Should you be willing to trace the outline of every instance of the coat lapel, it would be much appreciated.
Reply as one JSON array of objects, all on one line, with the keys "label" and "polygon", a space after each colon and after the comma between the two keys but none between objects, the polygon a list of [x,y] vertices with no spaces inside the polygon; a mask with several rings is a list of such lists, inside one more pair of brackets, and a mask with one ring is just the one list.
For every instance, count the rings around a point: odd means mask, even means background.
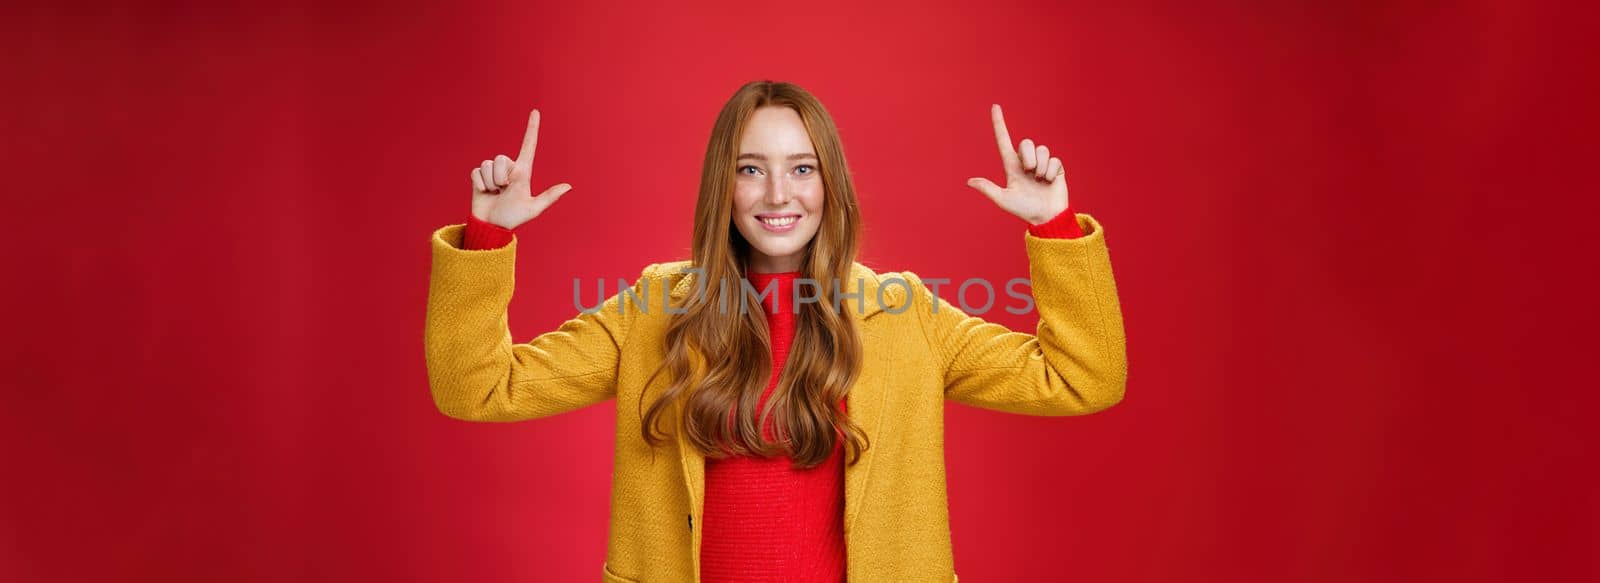
[{"label": "coat lapel", "polygon": [[847,541],[861,510],[870,473],[877,453],[887,441],[887,431],[891,429],[884,424],[884,410],[888,394],[885,383],[891,352],[888,347],[877,335],[877,327],[861,326],[864,350],[862,372],[846,396],[847,413],[859,426],[869,441],[869,445],[855,464],[845,465],[845,508],[844,525]]}]

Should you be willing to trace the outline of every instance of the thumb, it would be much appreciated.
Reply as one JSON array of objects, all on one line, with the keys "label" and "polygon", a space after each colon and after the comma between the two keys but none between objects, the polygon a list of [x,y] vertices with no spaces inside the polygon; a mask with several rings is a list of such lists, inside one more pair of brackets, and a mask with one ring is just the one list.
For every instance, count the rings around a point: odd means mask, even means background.
[{"label": "thumb", "polygon": [[998,202],[1003,190],[998,186],[986,178],[978,177],[974,177],[967,180],[967,185],[980,192],[992,200]]},{"label": "thumb", "polygon": [[561,183],[551,187],[540,193],[533,195],[535,197],[546,198],[553,202],[569,191],[574,187],[567,183]]}]

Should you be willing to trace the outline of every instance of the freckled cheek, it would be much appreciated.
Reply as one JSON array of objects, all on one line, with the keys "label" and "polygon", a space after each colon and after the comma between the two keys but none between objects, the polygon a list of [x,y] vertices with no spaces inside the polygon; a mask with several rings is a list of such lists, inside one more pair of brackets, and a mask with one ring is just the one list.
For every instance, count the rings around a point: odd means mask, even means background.
[{"label": "freckled cheek", "polygon": [[807,213],[814,216],[821,213],[823,209],[825,197],[824,188],[820,184],[811,187],[802,195],[801,200]]},{"label": "freckled cheek", "polygon": [[763,193],[759,187],[751,185],[740,184],[735,186],[734,199],[735,209],[741,215],[749,214],[754,208],[757,202],[763,198]]}]

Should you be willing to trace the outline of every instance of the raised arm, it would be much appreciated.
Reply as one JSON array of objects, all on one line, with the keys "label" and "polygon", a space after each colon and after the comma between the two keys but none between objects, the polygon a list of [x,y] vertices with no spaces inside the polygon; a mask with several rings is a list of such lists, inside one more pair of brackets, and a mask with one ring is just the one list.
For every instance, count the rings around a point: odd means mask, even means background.
[{"label": "raised arm", "polygon": [[1021,414],[1054,416],[1090,414],[1107,408],[1123,399],[1127,372],[1125,341],[1120,305],[1102,228],[1090,214],[1076,214],[1085,234],[1078,238],[1045,238],[1024,234],[1038,321],[1032,334],[1017,331],[966,313],[933,293],[913,274],[907,274],[915,295],[913,308],[923,319],[925,329],[942,366],[946,398],[970,406]]},{"label": "raised arm", "polygon": [[539,215],[571,187],[561,183],[536,196],[531,194],[530,178],[539,120],[537,109],[531,113],[523,144],[516,161],[501,155],[472,170],[473,200],[469,222],[436,229],[431,240],[432,259],[425,330],[426,363],[432,396],[441,413],[454,418],[477,421],[513,421],[548,416],[594,404],[614,396],[618,362],[637,306],[622,306],[619,294],[611,295],[598,311],[581,314],[524,344],[513,343],[506,312],[513,293],[517,241],[509,231]]},{"label": "raised arm", "polygon": [[[440,228],[432,234],[432,262],[425,331],[426,364],[431,392],[438,409],[449,417],[473,421],[514,421],[551,416],[614,398],[621,352],[639,306],[631,299],[624,304],[621,294],[612,294],[596,312],[578,314],[552,331],[546,332],[525,343],[513,343],[506,311],[513,293],[516,240],[498,249],[475,251],[460,248],[466,225],[458,224]],[[642,275],[631,291],[638,298],[646,298]]]},{"label": "raised arm", "polygon": [[1006,178],[1005,188],[979,177],[968,181],[1003,209],[1030,223],[1024,240],[1038,321],[1033,334],[1021,333],[965,313],[927,288],[911,273],[917,310],[943,367],[946,399],[977,407],[1029,415],[1078,415],[1096,412],[1118,403],[1124,396],[1127,371],[1125,340],[1121,309],[1103,228],[1092,216],[1071,211],[1062,165],[1045,147],[1026,139],[1014,149],[998,104],[990,112]]}]

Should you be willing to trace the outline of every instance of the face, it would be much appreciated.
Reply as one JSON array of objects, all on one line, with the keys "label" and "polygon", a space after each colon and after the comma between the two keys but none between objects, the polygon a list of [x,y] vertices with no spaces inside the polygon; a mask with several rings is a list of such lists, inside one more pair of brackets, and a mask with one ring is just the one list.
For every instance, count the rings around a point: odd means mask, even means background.
[{"label": "face", "polygon": [[798,113],[788,107],[769,106],[759,108],[753,113],[740,137],[734,191],[734,222],[737,229],[753,247],[750,269],[759,273],[798,271],[807,245],[819,229],[825,191],[818,166],[819,162],[808,133]]}]

